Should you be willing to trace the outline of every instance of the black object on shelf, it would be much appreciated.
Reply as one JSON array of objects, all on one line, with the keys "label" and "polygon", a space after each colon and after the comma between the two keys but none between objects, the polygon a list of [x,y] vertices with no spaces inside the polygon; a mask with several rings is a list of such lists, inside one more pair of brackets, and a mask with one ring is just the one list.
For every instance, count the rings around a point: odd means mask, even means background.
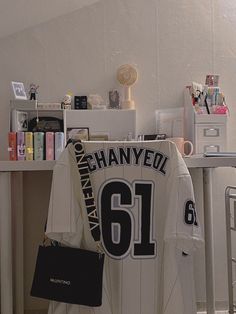
[{"label": "black object on shelf", "polygon": [[74,96],[74,109],[87,109],[87,96]]}]

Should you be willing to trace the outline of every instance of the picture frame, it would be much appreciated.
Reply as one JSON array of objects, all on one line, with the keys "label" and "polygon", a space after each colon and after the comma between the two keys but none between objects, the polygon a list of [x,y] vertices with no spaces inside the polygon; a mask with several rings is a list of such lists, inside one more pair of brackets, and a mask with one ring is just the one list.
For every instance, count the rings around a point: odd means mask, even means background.
[{"label": "picture frame", "polygon": [[208,74],[207,76],[206,74],[205,84],[210,87],[218,87],[219,85],[219,75],[215,74],[214,75],[210,74]]},{"label": "picture frame", "polygon": [[89,128],[87,127],[81,127],[79,128],[67,128],[67,140],[71,139],[84,141],[88,141],[89,139]]},{"label": "picture frame", "polygon": [[109,108],[112,109],[120,109],[120,96],[118,91],[116,90],[113,90],[109,91]]},{"label": "picture frame", "polygon": [[13,110],[12,113],[11,129],[13,132],[17,132],[21,131],[25,132],[28,131],[28,112],[22,111]]},{"label": "picture frame", "polygon": [[159,109],[155,111],[156,119],[156,130],[157,134],[166,134],[166,137],[184,137],[184,107],[180,107],[178,108],[173,108]]},{"label": "picture frame", "polygon": [[165,140],[166,138],[166,134],[140,134],[142,135],[138,135],[138,139],[139,141],[144,140],[144,141],[153,140]]},{"label": "picture frame", "polygon": [[12,88],[14,93],[15,99],[26,100],[27,100],[27,96],[25,91],[24,84],[21,82],[12,81],[11,84],[12,84]]}]

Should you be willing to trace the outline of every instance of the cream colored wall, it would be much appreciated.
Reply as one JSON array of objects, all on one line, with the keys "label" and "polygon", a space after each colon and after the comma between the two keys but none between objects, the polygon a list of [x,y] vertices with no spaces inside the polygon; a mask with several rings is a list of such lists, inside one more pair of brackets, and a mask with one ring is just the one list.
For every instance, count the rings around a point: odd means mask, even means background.
[{"label": "cream colored wall", "polygon": [[[23,81],[27,87],[31,81],[40,85],[39,96],[40,101],[60,101],[64,94],[70,91],[75,94],[99,93],[107,100],[107,90],[119,87],[115,79],[115,71],[119,65],[128,62],[136,65],[139,72],[139,79],[133,90],[133,97],[136,103],[137,113],[137,129],[138,133],[155,131],[154,110],[158,108],[183,106],[183,87],[193,81],[203,82],[207,73],[220,73],[220,85],[225,94],[230,110],[230,116],[228,126],[229,135],[228,140],[230,150],[236,150],[236,126],[235,122],[236,112],[235,102],[236,60],[236,2],[232,0],[111,0],[102,0],[90,6],[0,40],[0,93],[1,97],[0,116],[1,129],[0,136],[0,159],[7,159],[7,136],[9,101],[12,96],[10,85],[11,80]],[[216,301],[225,301],[227,297],[226,290],[226,273],[223,194],[225,185],[229,183],[236,184],[235,171],[222,169],[215,172],[213,185],[216,191],[214,201],[216,284]],[[199,301],[204,301],[203,251],[196,256],[196,273],[197,297]],[[35,213],[34,196],[25,203],[26,234],[31,231],[28,216],[33,224],[41,228]],[[31,190],[31,183],[26,179],[26,193]],[[47,208],[47,199],[42,194],[44,205]],[[31,241],[25,247],[31,250],[33,245]],[[26,298],[28,308],[32,305],[30,300]],[[200,177],[196,176],[196,184],[200,182]],[[26,257],[31,253],[25,250]]]}]

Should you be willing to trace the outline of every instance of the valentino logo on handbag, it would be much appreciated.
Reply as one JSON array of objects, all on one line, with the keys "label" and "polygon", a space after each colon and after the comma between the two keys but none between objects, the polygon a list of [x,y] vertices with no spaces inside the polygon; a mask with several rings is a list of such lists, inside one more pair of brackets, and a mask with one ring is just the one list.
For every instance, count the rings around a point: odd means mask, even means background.
[{"label": "valentino logo on handbag", "polygon": [[[86,195],[84,191],[85,204],[88,216],[89,224],[89,229],[96,244],[97,248],[96,252],[78,248],[65,247],[60,245],[54,246],[53,245],[47,246],[43,245],[39,246],[34,275],[31,291],[31,295],[37,297],[56,301],[66,303],[85,305],[94,307],[102,305],[102,285],[103,279],[104,253],[100,241],[100,230],[97,212],[94,199],[92,200],[93,206],[86,206]],[[79,171],[78,172],[81,181],[86,178],[90,180],[88,167],[85,162],[83,145],[79,142],[73,142]]]},{"label": "valentino logo on handbag", "polygon": [[57,284],[64,284],[69,285],[72,283],[70,281],[60,280],[61,279],[50,278],[50,282]]}]

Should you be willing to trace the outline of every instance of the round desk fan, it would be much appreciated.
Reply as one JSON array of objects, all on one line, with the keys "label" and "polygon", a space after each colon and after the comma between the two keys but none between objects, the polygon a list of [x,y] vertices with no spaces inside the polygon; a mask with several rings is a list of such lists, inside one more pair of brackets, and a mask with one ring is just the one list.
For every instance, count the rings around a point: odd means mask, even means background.
[{"label": "round desk fan", "polygon": [[136,106],[134,106],[134,102],[135,101],[131,100],[131,91],[130,87],[137,81],[138,75],[137,71],[132,65],[126,64],[121,66],[120,66],[117,71],[117,80],[118,80],[120,84],[124,86],[124,101],[121,102],[121,105],[122,109],[132,109]]}]

